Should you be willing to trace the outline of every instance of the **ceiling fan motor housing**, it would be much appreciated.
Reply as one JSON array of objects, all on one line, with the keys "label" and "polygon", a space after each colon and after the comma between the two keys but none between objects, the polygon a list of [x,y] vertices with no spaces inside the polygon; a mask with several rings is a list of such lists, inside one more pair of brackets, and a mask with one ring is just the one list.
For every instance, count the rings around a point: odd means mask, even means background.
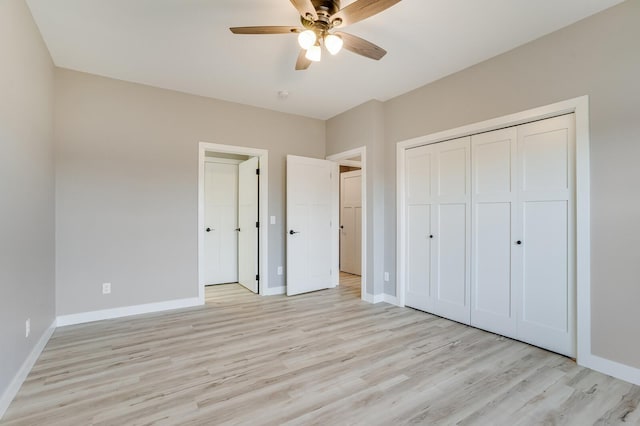
[{"label": "ceiling fan motor housing", "polygon": [[329,16],[333,15],[340,10],[340,0],[312,0],[312,4],[313,4],[318,14],[322,13],[325,14],[325,13]]},{"label": "ceiling fan motor housing", "polygon": [[315,22],[311,19],[301,17],[301,21],[303,26],[308,29],[314,30],[321,33],[326,31],[332,28],[333,24],[330,19],[331,16],[337,13],[340,9],[340,0],[311,0],[318,16],[318,18]]}]

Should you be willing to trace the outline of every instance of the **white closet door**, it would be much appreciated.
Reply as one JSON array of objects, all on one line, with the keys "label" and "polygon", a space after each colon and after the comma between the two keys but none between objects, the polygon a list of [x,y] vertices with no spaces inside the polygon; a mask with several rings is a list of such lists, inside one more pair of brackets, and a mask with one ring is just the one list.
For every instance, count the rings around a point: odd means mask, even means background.
[{"label": "white closet door", "polygon": [[204,279],[206,285],[237,282],[238,278],[238,250],[237,219],[238,165],[222,162],[213,162],[207,161],[205,165],[205,235],[204,242],[205,258]]},{"label": "white closet door", "polygon": [[434,154],[433,146],[429,145],[407,150],[405,155],[406,209],[406,266],[405,305],[422,310],[431,311],[433,307],[433,299],[431,293],[431,272],[432,252],[431,248],[432,204],[432,196],[434,192],[432,186],[432,161]]},{"label": "white closet door", "polygon": [[516,272],[519,268],[518,259],[514,259],[512,253],[515,249],[516,219],[516,181],[517,177],[515,173],[517,137],[515,127],[472,136],[471,140],[472,174],[472,221],[473,243],[471,265],[471,324],[480,328],[511,337],[516,337],[517,332],[514,295],[511,288]]},{"label": "white closet door", "polygon": [[460,322],[470,324],[470,270],[469,266],[470,248],[470,137],[459,139],[434,144],[435,158],[434,176],[435,192],[432,222],[433,235],[432,242],[432,292],[434,302],[432,313]]},{"label": "white closet door", "polygon": [[574,115],[567,115],[519,126],[518,131],[518,188],[519,192],[518,215],[521,221],[521,243],[518,247],[522,261],[516,288],[518,302],[518,339],[570,356],[575,356],[575,269],[575,228],[574,223],[575,211],[574,202],[575,196]]}]

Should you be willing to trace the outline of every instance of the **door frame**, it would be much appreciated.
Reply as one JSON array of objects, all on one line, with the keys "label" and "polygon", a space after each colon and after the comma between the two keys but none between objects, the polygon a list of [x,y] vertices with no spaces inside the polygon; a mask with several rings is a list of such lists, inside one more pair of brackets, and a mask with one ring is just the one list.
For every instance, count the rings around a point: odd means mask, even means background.
[{"label": "door frame", "polygon": [[267,295],[269,279],[268,270],[268,166],[268,150],[255,148],[218,144],[206,142],[199,142],[198,169],[198,227],[197,231],[198,241],[198,300],[203,305],[205,301],[204,290],[205,284],[203,280],[204,250],[204,217],[205,203],[204,174],[204,165],[207,160],[206,152],[245,155],[259,158],[260,175],[258,200],[259,204],[259,220],[261,225],[259,229],[258,257],[259,291],[259,295]]},{"label": "door frame", "polygon": [[576,336],[577,362],[581,365],[588,366],[593,365],[594,357],[591,353],[591,327],[590,242],[590,146],[589,123],[589,96],[583,96],[520,112],[404,141],[398,142],[396,148],[397,195],[396,202],[397,213],[396,220],[396,293],[400,307],[405,305],[405,273],[404,260],[406,256],[405,239],[406,224],[404,203],[405,193],[405,151],[411,148],[490,131],[571,113],[575,113],[575,124],[576,198],[575,202],[576,212],[575,224],[576,228]]},{"label": "door frame", "polygon": [[[326,159],[337,163],[340,165],[353,166],[359,166],[361,170],[361,271],[361,299],[373,303],[373,296],[367,297],[367,254],[367,193],[366,146],[362,146],[350,150],[327,156]],[[339,265],[339,225],[337,228],[338,232],[334,232],[333,239],[334,253],[335,255],[334,264]],[[340,201],[339,184],[335,193],[333,194],[336,205],[334,215],[336,211],[339,218]],[[334,284],[338,286],[340,272],[338,265],[337,269],[338,272],[334,278]],[[354,161],[349,159],[360,155],[360,162]]]}]

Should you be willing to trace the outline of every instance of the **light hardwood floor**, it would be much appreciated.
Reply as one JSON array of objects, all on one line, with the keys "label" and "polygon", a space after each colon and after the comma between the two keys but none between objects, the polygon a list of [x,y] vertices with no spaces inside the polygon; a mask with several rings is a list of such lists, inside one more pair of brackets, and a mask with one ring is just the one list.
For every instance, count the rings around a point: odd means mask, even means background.
[{"label": "light hardwood floor", "polygon": [[234,284],[207,288],[207,306],[62,328],[58,328],[2,421],[7,425],[128,425],[305,424],[339,425],[456,424],[465,425],[640,424],[640,388],[577,366],[573,361],[537,348],[423,313],[386,304],[371,305],[359,300],[359,277],[346,277],[339,288],[288,298],[284,296],[259,297]]}]

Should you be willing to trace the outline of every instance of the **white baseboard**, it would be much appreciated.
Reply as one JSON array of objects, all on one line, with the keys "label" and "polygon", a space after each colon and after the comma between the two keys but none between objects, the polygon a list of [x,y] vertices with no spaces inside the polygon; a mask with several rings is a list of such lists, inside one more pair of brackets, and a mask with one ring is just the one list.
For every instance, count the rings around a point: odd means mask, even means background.
[{"label": "white baseboard", "polygon": [[6,390],[5,390],[0,398],[0,420],[1,420],[9,406],[15,397],[40,355],[56,328],[56,320],[46,329],[16,374]]},{"label": "white baseboard", "polygon": [[272,287],[274,288],[267,287],[264,292],[264,295],[267,296],[278,295],[282,295],[286,293],[286,288],[285,286],[282,286],[278,287]]},{"label": "white baseboard", "polygon": [[640,386],[640,369],[623,364],[591,354],[587,355],[589,356],[578,359],[578,364],[596,371],[600,372],[636,385]]},{"label": "white baseboard", "polygon": [[397,306],[400,306],[398,298],[396,296],[392,296],[387,294],[383,294],[383,301],[390,304]]},{"label": "white baseboard", "polygon": [[196,297],[155,303],[137,305],[110,309],[58,316],[57,319],[57,327],[79,324],[108,319],[112,319],[135,315],[171,310],[203,305],[203,301]]},{"label": "white baseboard", "polygon": [[369,303],[375,304],[380,303],[384,301],[384,295],[380,294],[376,295],[373,295],[365,292],[362,298],[363,300]]}]

